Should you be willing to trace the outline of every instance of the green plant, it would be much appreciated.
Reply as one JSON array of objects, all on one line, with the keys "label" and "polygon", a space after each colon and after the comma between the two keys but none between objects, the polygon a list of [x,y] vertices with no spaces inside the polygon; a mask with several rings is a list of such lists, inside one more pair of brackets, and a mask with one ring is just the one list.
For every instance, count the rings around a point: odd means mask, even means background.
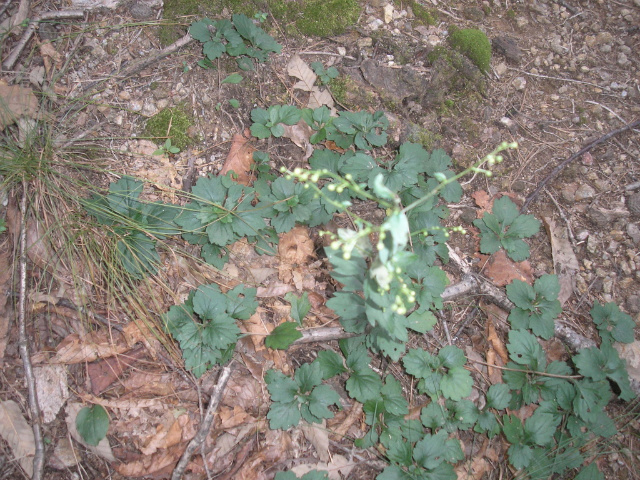
[{"label": "green plant", "polygon": [[479,30],[470,28],[468,29],[459,29],[451,27],[448,40],[452,47],[456,49],[466,56],[479,68],[481,72],[486,73],[489,69],[491,57],[491,44],[486,34]]},{"label": "green plant", "polygon": [[317,75],[321,85],[325,85],[330,83],[333,79],[337,78],[339,74],[338,70],[334,67],[330,67],[327,69],[325,69],[322,62],[311,62],[310,66],[316,75]]},{"label": "green plant", "polygon": [[95,194],[89,199],[82,201],[86,211],[97,219],[99,223],[110,227],[109,233],[117,238],[117,249],[122,266],[135,278],[141,278],[147,273],[155,274],[160,260],[156,247],[157,241],[172,235],[177,235],[179,231],[174,221],[180,210],[179,206],[157,202],[149,203],[138,200],[144,185],[141,181],[125,176],[115,183],[110,184],[108,195]]},{"label": "green plant", "polygon": [[[269,53],[279,53],[282,47],[269,35],[244,14],[234,14],[231,21],[224,19],[213,21],[207,18],[192,23],[189,29],[189,34],[195,39],[203,43],[203,53],[209,62],[221,57],[225,53],[230,56],[235,57],[238,65],[242,70],[254,70],[254,60],[262,63],[267,61]],[[208,63],[203,66],[210,66]]]},{"label": "green plant", "polygon": [[153,155],[164,155],[168,153],[175,154],[179,153],[180,149],[172,144],[171,139],[167,138],[164,144],[158,149],[153,152]]},{"label": "green plant", "polygon": [[333,405],[340,406],[340,397],[331,387],[322,384],[323,373],[319,362],[315,361],[312,363],[303,365],[297,369],[293,379],[286,376],[281,371],[270,370],[266,373],[265,378],[272,401],[272,405],[267,416],[271,429],[286,429],[298,424],[301,418],[310,423],[321,423],[323,419],[332,418],[334,413],[327,407]]},{"label": "green plant", "polygon": [[[356,0],[305,0],[303,4],[302,13],[296,21],[296,25],[301,34],[307,36],[329,37],[342,34],[350,26],[356,23],[361,11],[361,7]],[[290,4],[296,2],[287,2]]]},{"label": "green plant", "polygon": [[193,139],[187,133],[193,123],[192,119],[181,105],[170,108],[166,108],[147,120],[145,127],[145,135],[155,138],[165,138],[170,139],[172,147],[183,150],[193,143]]},{"label": "green plant", "polygon": [[4,218],[0,218],[0,234],[7,230],[6,224],[6,220]]},{"label": "green plant", "polygon": [[83,440],[89,445],[95,446],[99,444],[101,440],[105,438],[109,427],[109,417],[104,407],[97,405],[83,407],[78,413],[76,417],[76,427]]},{"label": "green plant", "polygon": [[235,347],[240,331],[235,320],[246,320],[254,313],[258,305],[255,299],[256,290],[240,285],[223,294],[216,284],[202,285],[190,294],[186,301],[181,305],[171,307],[164,317],[166,330],[179,342],[186,368],[198,378],[214,364],[222,364],[228,361]]},{"label": "green plant", "polygon": [[557,298],[560,291],[560,287],[557,276],[545,274],[536,280],[533,287],[525,282],[516,279],[506,287],[508,296],[516,306],[511,311],[508,318],[512,328],[518,330],[530,329],[534,334],[545,339],[551,338],[554,334],[554,320],[562,311],[560,303]]},{"label": "green plant", "polygon": [[472,223],[479,229],[481,234],[480,251],[487,254],[494,254],[501,246],[511,259],[518,261],[522,261],[529,257],[529,247],[522,239],[535,235],[539,230],[540,222],[531,215],[520,215],[516,205],[506,196],[495,201],[492,208],[492,213],[487,213],[481,218],[476,220]]},{"label": "green plant", "polygon": [[302,113],[297,107],[288,105],[273,105],[267,110],[260,108],[252,109],[251,116],[253,123],[250,128],[252,135],[260,139],[268,138],[269,136],[280,137],[286,132],[283,125],[295,125],[300,120]]}]

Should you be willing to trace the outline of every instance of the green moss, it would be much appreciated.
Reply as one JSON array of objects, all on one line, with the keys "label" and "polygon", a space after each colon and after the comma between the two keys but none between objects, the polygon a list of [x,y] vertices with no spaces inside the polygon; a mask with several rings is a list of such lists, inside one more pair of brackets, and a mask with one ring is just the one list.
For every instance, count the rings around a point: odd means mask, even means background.
[{"label": "green moss", "polygon": [[296,25],[301,34],[310,36],[327,37],[343,34],[346,28],[356,23],[360,14],[361,8],[356,0],[305,0],[302,12],[302,16],[296,21]]},{"label": "green moss", "polygon": [[506,13],[506,17],[510,20],[515,20],[516,16],[516,14],[515,10],[511,9],[509,9]]},{"label": "green moss", "polygon": [[415,1],[411,1],[410,5],[416,20],[416,23],[420,25],[426,25],[433,26],[437,25],[439,20],[438,17],[437,10],[433,9],[429,9]]},{"label": "green moss", "polygon": [[145,128],[145,135],[150,137],[167,138],[171,138],[172,145],[176,146],[182,150],[195,142],[193,139],[187,135],[187,130],[193,125],[193,121],[190,115],[178,105],[177,107],[169,108],[163,110],[154,116],[148,119]]},{"label": "green moss", "polygon": [[451,46],[459,51],[466,56],[484,73],[488,72],[491,58],[491,44],[486,34],[479,30],[475,29],[456,29],[452,27],[448,39]]},{"label": "green moss", "polygon": [[419,126],[419,125],[411,124],[409,133],[407,136],[407,141],[421,144],[428,152],[439,146],[439,142],[444,138],[440,134]]},{"label": "green moss", "polygon": [[328,85],[332,95],[338,104],[350,110],[356,110],[365,109],[375,101],[373,94],[359,85],[348,75],[342,75],[330,81]]}]

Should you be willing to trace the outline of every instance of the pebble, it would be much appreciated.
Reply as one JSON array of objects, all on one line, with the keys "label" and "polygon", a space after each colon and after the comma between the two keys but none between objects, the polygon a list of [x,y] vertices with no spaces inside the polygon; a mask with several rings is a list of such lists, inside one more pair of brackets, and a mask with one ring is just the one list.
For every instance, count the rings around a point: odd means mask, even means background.
[{"label": "pebble", "polygon": [[587,244],[586,248],[589,253],[594,254],[597,250],[598,245],[598,241],[596,237],[594,235],[590,235],[587,240]]},{"label": "pebble", "polygon": [[142,110],[143,106],[142,102],[137,100],[136,100],[129,102],[129,109],[135,112],[138,112]]},{"label": "pebble", "polygon": [[156,105],[153,101],[149,100],[148,100],[144,102],[142,109],[142,113],[147,116],[151,116],[155,115],[158,111],[158,109]]},{"label": "pebble", "polygon": [[627,207],[631,214],[635,216],[640,216],[640,192],[636,192],[628,197],[626,201]]},{"label": "pebble", "polygon": [[627,297],[626,301],[626,305],[629,312],[634,313],[640,313],[640,295],[632,294]]},{"label": "pebble", "polygon": [[512,83],[516,90],[523,90],[526,86],[526,79],[523,77],[516,77],[513,81]]},{"label": "pebble", "polygon": [[154,18],[154,11],[150,6],[145,4],[141,2],[137,2],[131,5],[129,9],[131,14],[134,19],[141,20],[148,20]]},{"label": "pebble", "polygon": [[507,67],[506,63],[502,62],[495,67],[495,73],[500,77],[504,75],[507,71]]},{"label": "pebble", "polygon": [[635,245],[640,245],[640,227],[635,223],[629,223],[626,228],[626,232],[632,240]]},{"label": "pebble", "polygon": [[576,189],[575,196],[575,201],[589,200],[595,197],[595,190],[591,186],[587,184],[583,184]]},{"label": "pebble", "polygon": [[372,47],[373,41],[371,37],[362,37],[364,38],[359,38],[357,41],[357,46],[360,48]]},{"label": "pebble", "polygon": [[156,103],[158,110],[163,110],[168,107],[169,103],[169,100],[165,98],[158,100]]},{"label": "pebble", "polygon": [[609,44],[613,43],[614,39],[611,33],[607,32],[602,32],[597,35],[595,39],[595,43],[598,45]]},{"label": "pebble", "polygon": [[629,61],[626,54],[621,52],[620,54],[619,52],[617,59],[617,63],[622,66],[626,65],[630,62]]},{"label": "pebble", "polygon": [[127,101],[131,99],[131,95],[129,91],[124,90],[120,92],[119,91],[118,97],[122,100]]}]

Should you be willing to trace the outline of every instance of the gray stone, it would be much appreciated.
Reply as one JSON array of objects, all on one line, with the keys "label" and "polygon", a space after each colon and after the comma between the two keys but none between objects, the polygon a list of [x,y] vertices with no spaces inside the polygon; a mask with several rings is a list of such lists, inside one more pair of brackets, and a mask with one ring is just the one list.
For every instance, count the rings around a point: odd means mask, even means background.
[{"label": "gray stone", "polygon": [[591,221],[600,227],[606,227],[612,224],[616,220],[625,217],[629,215],[629,211],[622,209],[613,209],[609,210],[601,207],[593,207],[588,210],[588,215]]},{"label": "gray stone", "polygon": [[617,59],[617,63],[622,66],[626,65],[630,62],[629,61],[626,54],[621,52],[620,54],[619,52]]},{"label": "gray stone", "polygon": [[129,8],[131,15],[134,19],[141,20],[148,20],[154,18],[155,14],[153,10],[149,5],[139,2],[134,2]]},{"label": "gray stone", "polygon": [[591,186],[587,184],[583,184],[576,189],[575,196],[575,201],[580,201],[593,199],[595,196],[595,190]]},{"label": "gray stone", "polygon": [[640,216],[640,192],[636,192],[628,197],[626,202],[629,212],[634,216]]},{"label": "gray stone", "polygon": [[475,22],[479,22],[483,21],[484,17],[484,13],[482,9],[476,6],[468,6],[463,9],[463,16],[468,20]]},{"label": "gray stone", "polygon": [[520,63],[522,56],[522,51],[513,38],[506,36],[500,36],[492,39],[492,46],[495,51],[505,56],[506,59],[516,64]]},{"label": "gray stone", "polygon": [[626,301],[626,305],[629,312],[634,313],[640,313],[640,295],[632,294],[627,297]]},{"label": "gray stone", "polygon": [[640,227],[635,223],[629,223],[626,228],[626,232],[632,240],[635,245],[640,245]]}]

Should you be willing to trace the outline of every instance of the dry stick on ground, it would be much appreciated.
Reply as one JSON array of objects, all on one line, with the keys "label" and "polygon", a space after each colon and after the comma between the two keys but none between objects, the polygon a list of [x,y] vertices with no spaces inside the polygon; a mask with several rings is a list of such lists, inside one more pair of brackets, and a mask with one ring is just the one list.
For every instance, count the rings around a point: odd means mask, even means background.
[{"label": "dry stick on ground", "polygon": [[67,11],[63,11],[47,12],[32,19],[20,40],[3,63],[3,68],[7,70],[11,70],[17,61],[20,55],[35,31],[37,25],[42,21],[47,20],[67,18],[83,18],[85,13],[81,10],[69,10]]},{"label": "dry stick on ground", "polygon": [[204,442],[212,426],[215,414],[217,410],[227,383],[231,375],[233,368],[231,364],[223,367],[214,388],[204,417],[198,431],[187,447],[180,460],[173,471],[171,480],[180,480],[193,454]]},{"label": "dry stick on ground", "polygon": [[37,395],[36,384],[30,357],[28,337],[26,331],[26,303],[27,289],[26,282],[27,256],[26,252],[27,234],[27,182],[23,181],[23,189],[21,203],[22,217],[20,233],[20,288],[19,311],[19,350],[22,358],[28,392],[28,401],[34,436],[35,450],[32,480],[39,480],[43,478],[44,466],[44,446],[40,422],[40,412]]},{"label": "dry stick on ground", "polygon": [[121,83],[142,70],[155,63],[159,60],[173,53],[182,47],[194,42],[194,38],[187,34],[178,40],[164,49],[153,52],[140,59],[129,64],[122,71],[114,70],[107,79],[100,80],[89,83],[82,88],[85,93],[102,83],[106,81],[115,79],[115,83]]},{"label": "dry stick on ground", "polygon": [[631,123],[610,132],[589,143],[577,152],[572,155],[556,166],[552,172],[540,182],[535,191],[528,196],[521,210],[522,214],[526,213],[530,204],[535,200],[547,184],[551,181],[570,163],[592,149],[596,146],[617,135],[640,126],[640,118]]}]

